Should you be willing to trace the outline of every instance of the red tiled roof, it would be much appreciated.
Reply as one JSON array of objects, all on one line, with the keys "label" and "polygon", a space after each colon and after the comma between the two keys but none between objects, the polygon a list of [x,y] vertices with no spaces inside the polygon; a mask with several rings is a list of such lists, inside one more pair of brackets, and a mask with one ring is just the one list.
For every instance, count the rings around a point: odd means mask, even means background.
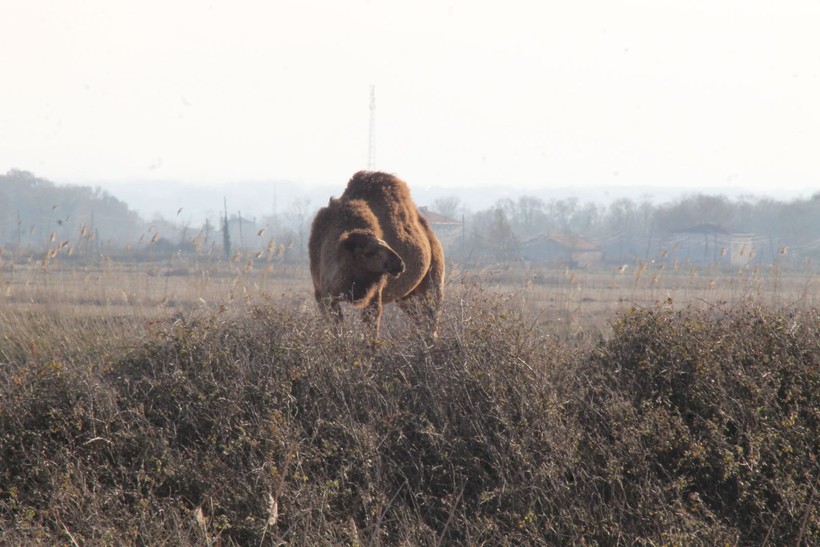
[{"label": "red tiled roof", "polygon": [[425,205],[424,207],[419,207],[419,210],[424,217],[432,224],[447,225],[460,225],[461,222],[444,216],[429,210]]}]

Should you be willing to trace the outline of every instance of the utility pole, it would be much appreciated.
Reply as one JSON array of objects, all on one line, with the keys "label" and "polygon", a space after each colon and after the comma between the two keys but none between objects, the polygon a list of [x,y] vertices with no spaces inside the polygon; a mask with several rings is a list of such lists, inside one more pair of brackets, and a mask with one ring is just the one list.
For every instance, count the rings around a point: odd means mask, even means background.
[{"label": "utility pole", "polygon": [[238,211],[238,215],[239,235],[239,245],[240,249],[244,248],[243,239],[242,220],[241,211]]},{"label": "utility pole", "polygon": [[227,200],[224,196],[224,215],[222,228],[223,230],[223,249],[227,258],[230,262],[231,256],[231,245],[228,220],[227,204]]},{"label": "utility pole", "polygon": [[90,246],[92,255],[96,255],[97,247],[99,243],[96,241],[97,237],[95,226],[94,210],[92,208],[90,220],[89,238],[91,242],[92,242]]},{"label": "utility pole", "polygon": [[368,170],[374,170],[376,163],[376,153],[375,132],[376,128],[375,123],[375,85],[371,85],[370,90],[370,115],[369,136],[368,165]]}]

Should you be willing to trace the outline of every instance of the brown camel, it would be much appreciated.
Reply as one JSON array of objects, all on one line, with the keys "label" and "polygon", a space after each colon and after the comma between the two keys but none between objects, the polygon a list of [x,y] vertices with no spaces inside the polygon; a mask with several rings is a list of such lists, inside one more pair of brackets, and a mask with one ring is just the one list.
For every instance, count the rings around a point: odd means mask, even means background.
[{"label": "brown camel", "polygon": [[310,267],[317,301],[322,311],[342,320],[341,301],[363,309],[363,319],[374,328],[373,336],[378,336],[383,303],[397,302],[402,309],[435,337],[439,307],[442,299],[445,266],[443,250],[427,221],[418,211],[412,200],[408,186],[399,178],[387,173],[362,171],[353,175],[340,199],[331,198],[327,206],[318,211],[312,225],[309,243]]}]

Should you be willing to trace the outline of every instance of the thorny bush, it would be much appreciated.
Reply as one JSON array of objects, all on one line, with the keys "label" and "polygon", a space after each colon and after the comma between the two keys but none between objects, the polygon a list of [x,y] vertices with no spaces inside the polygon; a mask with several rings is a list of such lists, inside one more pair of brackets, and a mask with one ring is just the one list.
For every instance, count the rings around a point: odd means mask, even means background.
[{"label": "thorny bush", "polygon": [[[364,340],[353,321],[340,330],[309,314],[267,303],[240,317],[221,311],[209,316],[156,322],[128,348],[25,354],[15,342],[14,359],[0,366],[0,543],[157,544],[644,544],[696,543],[795,544],[820,537],[818,502],[820,317],[816,311],[772,310],[749,303],[732,309],[632,310],[617,316],[606,340],[563,341],[511,314],[499,299],[478,293],[448,300],[439,339],[431,346],[407,324],[394,325],[376,345]],[[72,332],[59,332],[54,338],[70,339]]]}]

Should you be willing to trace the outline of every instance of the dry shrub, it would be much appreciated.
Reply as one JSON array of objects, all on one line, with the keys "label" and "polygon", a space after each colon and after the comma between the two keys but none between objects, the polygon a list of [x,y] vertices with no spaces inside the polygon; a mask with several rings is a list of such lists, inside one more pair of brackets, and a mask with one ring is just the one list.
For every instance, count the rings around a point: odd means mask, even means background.
[{"label": "dry shrub", "polygon": [[616,320],[612,338],[586,360],[574,365],[562,388],[572,399],[572,414],[585,433],[579,447],[585,486],[578,495],[599,509],[602,521],[610,521],[644,539],[656,538],[666,543],[797,544],[819,535],[820,523],[816,502],[820,449],[820,406],[820,316],[816,311],[772,310],[748,302],[733,309],[676,312],[664,309],[633,311]]},{"label": "dry shrub", "polygon": [[366,344],[351,321],[339,330],[312,315],[269,302],[240,317],[221,311],[208,316],[156,322],[132,349],[72,353],[57,360],[39,355],[1,366],[0,383],[0,542],[174,544],[340,544],[775,543],[807,542],[820,532],[815,492],[818,473],[818,363],[820,359],[820,319],[816,313],[745,306],[715,312],[651,310],[629,312],[616,320],[610,338],[572,345],[510,315],[502,300],[476,291],[447,302],[439,340],[430,348],[408,325],[394,325],[380,344]]}]

